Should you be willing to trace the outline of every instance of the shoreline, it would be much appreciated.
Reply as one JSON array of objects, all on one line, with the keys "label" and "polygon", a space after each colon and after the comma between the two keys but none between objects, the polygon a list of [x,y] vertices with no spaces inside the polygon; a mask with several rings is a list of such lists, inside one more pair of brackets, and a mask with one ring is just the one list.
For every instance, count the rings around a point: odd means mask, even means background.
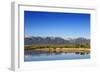
[{"label": "shoreline", "polygon": [[28,50],[28,49],[24,51],[29,51],[38,52],[42,52],[55,53],[90,53],[90,48],[42,48],[38,49],[33,49],[29,50],[31,49]]}]

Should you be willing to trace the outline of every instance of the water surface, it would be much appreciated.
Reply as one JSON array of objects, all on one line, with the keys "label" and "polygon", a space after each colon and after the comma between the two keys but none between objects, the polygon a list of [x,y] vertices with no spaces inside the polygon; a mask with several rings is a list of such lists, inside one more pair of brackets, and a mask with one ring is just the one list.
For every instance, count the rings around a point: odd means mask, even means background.
[{"label": "water surface", "polygon": [[36,53],[30,52],[30,54],[26,53],[24,57],[24,61],[26,62],[31,61],[43,61],[56,60],[67,60],[80,59],[89,59],[90,57],[90,53],[55,53],[41,52],[34,52]]}]

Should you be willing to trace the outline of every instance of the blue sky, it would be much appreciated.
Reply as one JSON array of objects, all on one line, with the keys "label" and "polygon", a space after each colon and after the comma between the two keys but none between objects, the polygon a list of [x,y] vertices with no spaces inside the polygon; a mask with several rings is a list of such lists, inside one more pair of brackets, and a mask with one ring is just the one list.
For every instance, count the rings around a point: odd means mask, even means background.
[{"label": "blue sky", "polygon": [[58,37],[71,38],[83,37],[88,38],[90,37],[90,14],[86,14],[72,13],[66,13],[50,12],[45,12],[29,11],[24,11],[24,26],[25,36],[40,36],[44,37],[48,36],[52,36],[56,37],[56,36]]}]

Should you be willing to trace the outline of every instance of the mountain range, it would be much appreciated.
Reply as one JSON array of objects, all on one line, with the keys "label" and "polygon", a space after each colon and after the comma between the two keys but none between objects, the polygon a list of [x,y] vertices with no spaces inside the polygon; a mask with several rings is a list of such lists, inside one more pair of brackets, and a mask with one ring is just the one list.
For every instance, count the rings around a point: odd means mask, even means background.
[{"label": "mountain range", "polygon": [[31,45],[35,44],[33,45],[42,44],[59,44],[57,45],[62,44],[68,44],[66,45],[71,44],[80,44],[85,45],[86,44],[90,44],[90,39],[84,38],[82,37],[74,39],[66,39],[59,37],[37,37],[31,36],[33,37],[25,37],[24,40],[24,44],[27,45]]}]

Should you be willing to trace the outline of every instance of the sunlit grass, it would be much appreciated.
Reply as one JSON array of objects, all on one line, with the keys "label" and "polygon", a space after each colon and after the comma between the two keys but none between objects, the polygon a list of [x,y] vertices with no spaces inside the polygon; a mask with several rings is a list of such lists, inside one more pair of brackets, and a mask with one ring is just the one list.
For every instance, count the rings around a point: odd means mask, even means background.
[{"label": "sunlit grass", "polygon": [[52,52],[59,52],[57,53],[61,52],[68,53],[66,52],[70,53],[73,52],[71,53],[76,52],[90,53],[90,47],[89,46],[81,45],[76,46],[78,45],[64,45],[66,44],[60,45],[52,45],[46,44],[48,45],[25,45],[25,50],[35,50],[39,51]]}]

